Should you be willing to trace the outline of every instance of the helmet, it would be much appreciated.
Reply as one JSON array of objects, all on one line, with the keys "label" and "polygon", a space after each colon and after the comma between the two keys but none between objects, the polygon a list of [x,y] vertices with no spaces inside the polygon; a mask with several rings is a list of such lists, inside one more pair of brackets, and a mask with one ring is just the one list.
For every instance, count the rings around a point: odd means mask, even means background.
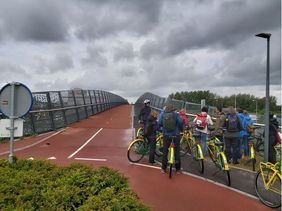
[{"label": "helmet", "polygon": [[144,104],[150,103],[150,100],[149,99],[145,99],[144,102]]}]

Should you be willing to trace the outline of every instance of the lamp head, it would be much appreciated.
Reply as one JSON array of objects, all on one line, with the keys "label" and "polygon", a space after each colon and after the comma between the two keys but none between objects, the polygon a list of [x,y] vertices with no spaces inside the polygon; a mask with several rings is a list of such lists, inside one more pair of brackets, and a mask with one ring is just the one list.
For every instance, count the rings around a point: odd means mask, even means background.
[{"label": "lamp head", "polygon": [[258,33],[260,34],[256,34],[255,36],[263,38],[270,38],[271,34],[269,33]]}]

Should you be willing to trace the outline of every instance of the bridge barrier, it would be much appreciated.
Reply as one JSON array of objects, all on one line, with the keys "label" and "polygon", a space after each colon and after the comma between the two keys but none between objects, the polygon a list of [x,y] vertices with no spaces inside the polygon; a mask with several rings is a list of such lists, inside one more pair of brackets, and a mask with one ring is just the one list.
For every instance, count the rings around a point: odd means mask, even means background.
[{"label": "bridge barrier", "polygon": [[24,135],[29,135],[42,133],[54,130],[65,127],[70,124],[89,117],[96,114],[107,110],[116,106],[124,104],[128,104],[127,100],[115,94],[109,92],[98,90],[88,90],[75,89],[71,90],[56,91],[36,92],[32,92],[33,99],[33,103],[32,110],[28,114],[23,117],[24,121]]},{"label": "bridge barrier", "polygon": [[[138,122],[138,116],[140,111],[144,105],[144,103],[143,103],[145,99],[149,99],[151,103],[151,108],[157,111],[159,111],[163,108],[166,103],[168,103],[172,104],[177,111],[178,111],[183,108],[185,108],[187,112],[186,114],[188,118],[189,122],[193,121],[197,113],[201,112],[201,104],[194,103],[173,99],[161,97],[152,93],[147,92],[145,93],[139,97],[134,106],[134,128],[138,127],[137,120]],[[212,106],[208,106],[209,110],[208,112],[210,116],[214,119],[215,119],[216,113],[216,107]],[[255,123],[253,124],[260,127],[260,129],[256,131],[258,134],[263,133],[264,128],[264,124],[259,123]]]}]

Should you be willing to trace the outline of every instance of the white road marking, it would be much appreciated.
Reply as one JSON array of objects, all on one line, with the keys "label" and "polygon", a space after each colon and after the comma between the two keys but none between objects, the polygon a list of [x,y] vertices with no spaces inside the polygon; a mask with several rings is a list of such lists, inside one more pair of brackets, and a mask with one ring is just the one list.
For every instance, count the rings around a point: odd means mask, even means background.
[{"label": "white road marking", "polygon": [[46,159],[48,160],[55,160],[57,158],[53,156],[54,157],[50,157]]},{"label": "white road marking", "polygon": [[102,159],[88,158],[74,158],[75,160],[79,160],[92,161],[107,161],[107,159]]},{"label": "white road marking", "polygon": [[82,149],[96,136],[103,128],[101,128],[89,139],[78,149],[72,154],[68,157],[68,159],[71,158],[76,154]]},{"label": "white road marking", "polygon": [[[67,129],[65,128],[49,136],[38,141],[34,143],[20,148],[14,149],[14,152],[20,151],[34,146],[45,141],[54,136],[55,136],[60,133],[64,131],[65,130]],[[2,155],[8,154],[10,152],[8,151],[0,153],[0,157]]]},{"label": "white road marking", "polygon": [[[213,184],[219,186],[233,191],[245,196],[247,196],[253,199],[259,200],[259,198],[250,194],[239,190],[225,185],[215,181],[199,176],[183,171],[182,170],[182,174],[185,175],[191,176],[195,178],[200,179]],[[131,164],[144,167],[152,168],[157,169],[161,169],[161,167],[154,166],[143,164],[138,163],[134,163],[130,162]],[[161,164],[160,162],[156,161],[156,163]]]},{"label": "white road marking", "polygon": [[130,162],[130,164],[131,164],[144,167],[152,168],[157,169],[161,169],[161,167],[160,167],[149,165],[137,163],[134,163]]}]

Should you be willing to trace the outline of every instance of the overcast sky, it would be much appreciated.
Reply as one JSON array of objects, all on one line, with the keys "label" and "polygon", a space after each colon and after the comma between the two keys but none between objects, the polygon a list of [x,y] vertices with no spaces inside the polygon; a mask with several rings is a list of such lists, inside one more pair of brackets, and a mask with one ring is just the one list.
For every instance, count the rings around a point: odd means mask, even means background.
[{"label": "overcast sky", "polygon": [[255,37],[257,33],[264,32],[271,33],[270,50],[270,95],[275,96],[281,105],[281,0],[142,0],[50,0],[46,1],[32,0],[0,0],[0,83],[1,87],[8,82],[15,81],[21,82],[28,86],[32,91],[63,90],[74,88],[105,90],[119,95],[133,102],[146,91],[165,97],[177,91],[209,90],[221,96],[227,96],[240,93],[253,94],[258,97],[265,97],[266,69],[266,39]]}]

